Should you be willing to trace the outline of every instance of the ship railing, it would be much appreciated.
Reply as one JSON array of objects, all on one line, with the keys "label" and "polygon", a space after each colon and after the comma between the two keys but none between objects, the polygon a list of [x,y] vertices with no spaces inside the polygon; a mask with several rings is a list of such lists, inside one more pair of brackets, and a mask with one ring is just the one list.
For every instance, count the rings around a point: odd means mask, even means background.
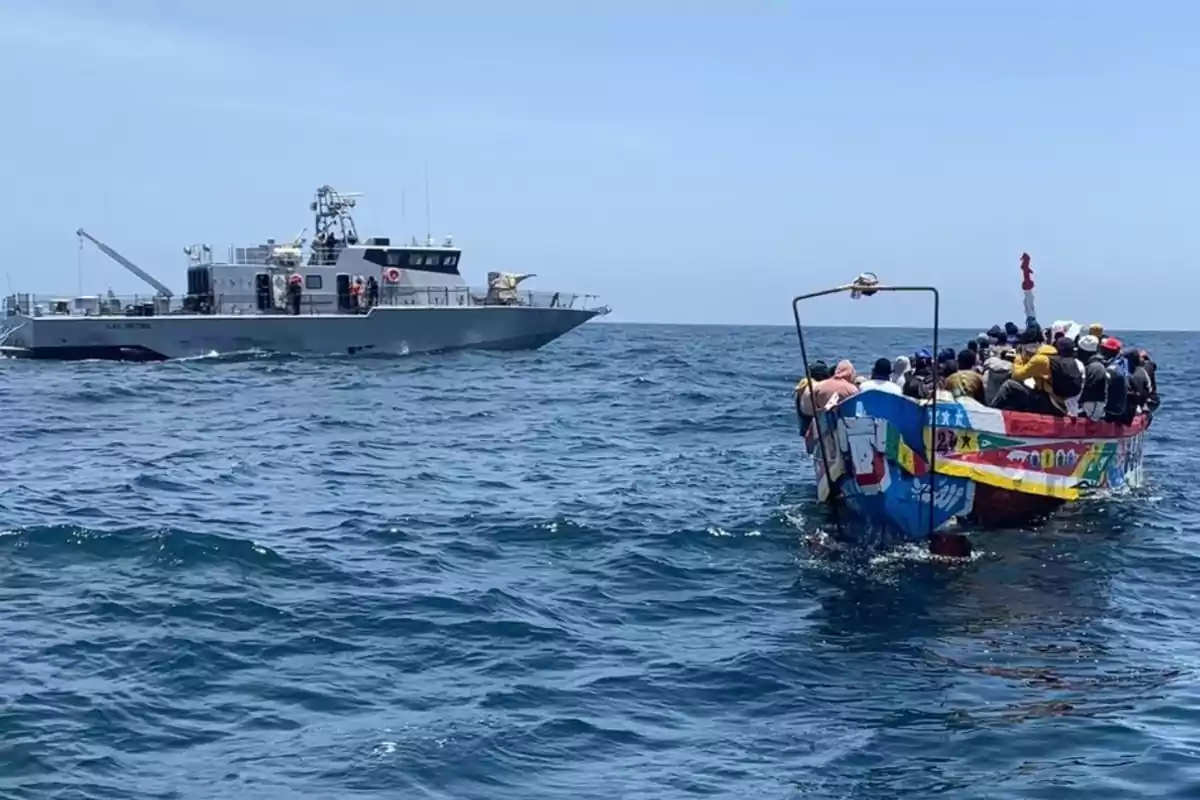
[{"label": "ship railing", "polygon": [[4,297],[0,311],[5,316],[19,313],[29,316],[140,316],[150,313],[158,315],[176,312],[182,309],[182,297],[163,298],[150,294],[77,296],[65,294],[44,294],[18,293]]},{"label": "ship railing", "polygon": [[[252,314],[257,312],[256,295],[252,289],[213,296],[211,305],[185,304],[185,298],[178,296],[167,299],[150,294],[82,296],[38,294],[15,294],[3,298],[0,312],[4,317],[19,313],[29,316],[115,317],[163,315],[185,313]],[[461,286],[393,287],[382,285],[376,305],[387,307],[420,307],[509,306],[569,310],[602,311],[606,308],[595,294],[524,290],[518,290],[489,295],[488,289]],[[301,303],[301,314],[326,314],[341,313],[335,291],[303,291]],[[367,306],[363,296],[363,310]]]},{"label": "ship railing", "polygon": [[473,306],[506,305],[539,308],[553,308],[577,310],[597,310],[602,308],[598,295],[590,294],[533,290],[519,290],[490,294],[488,289],[462,286],[390,287],[383,285],[380,289],[378,306]]}]

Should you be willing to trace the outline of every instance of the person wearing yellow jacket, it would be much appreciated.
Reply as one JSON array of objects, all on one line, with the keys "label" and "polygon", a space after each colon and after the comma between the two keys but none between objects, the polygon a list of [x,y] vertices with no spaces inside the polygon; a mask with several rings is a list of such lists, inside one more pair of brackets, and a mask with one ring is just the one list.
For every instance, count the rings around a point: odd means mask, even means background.
[{"label": "person wearing yellow jacket", "polygon": [[[1057,346],[1042,344],[1030,355],[1020,352],[1014,362],[1012,377],[1003,384],[991,403],[993,408],[1044,414],[1061,417],[1067,415],[1068,399],[1079,395],[1082,390],[1082,371],[1075,356],[1073,342],[1063,337]],[[1031,388],[1026,381],[1033,383]]]}]

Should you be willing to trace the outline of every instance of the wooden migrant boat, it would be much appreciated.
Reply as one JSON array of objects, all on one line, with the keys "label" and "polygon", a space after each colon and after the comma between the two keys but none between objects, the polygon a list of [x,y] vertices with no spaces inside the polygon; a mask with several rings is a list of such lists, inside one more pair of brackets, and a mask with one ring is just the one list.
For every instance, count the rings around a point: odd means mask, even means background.
[{"label": "wooden migrant boat", "polygon": [[[870,389],[847,398],[834,407],[818,413],[804,431],[805,447],[815,463],[817,499],[834,505],[840,530],[845,512],[855,519],[851,538],[871,548],[904,542],[927,543],[935,554],[967,555],[971,547],[957,521],[985,527],[1025,525],[1064,504],[1100,492],[1137,488],[1143,485],[1143,440],[1150,416],[1142,414],[1129,425],[993,409],[970,399],[953,399],[941,390],[933,400],[919,400]],[[934,287],[880,286],[869,273],[851,284],[794,298],[793,307],[806,375],[808,364],[798,307],[802,300],[845,291],[856,297],[883,292],[930,292],[934,299],[933,353],[938,351],[938,293]]]}]

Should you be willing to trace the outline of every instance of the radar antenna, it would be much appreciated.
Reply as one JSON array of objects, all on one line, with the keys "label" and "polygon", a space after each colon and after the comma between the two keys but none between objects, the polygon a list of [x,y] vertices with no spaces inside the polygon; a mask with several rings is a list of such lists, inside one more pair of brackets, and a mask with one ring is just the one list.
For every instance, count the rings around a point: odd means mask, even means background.
[{"label": "radar antenna", "polygon": [[346,244],[356,244],[358,240],[356,226],[351,213],[356,204],[356,198],[361,197],[362,193],[339,193],[327,184],[317,188],[315,199],[310,205],[310,209],[314,214],[314,236],[312,242],[312,257],[309,263],[322,264],[335,264],[340,251]]}]

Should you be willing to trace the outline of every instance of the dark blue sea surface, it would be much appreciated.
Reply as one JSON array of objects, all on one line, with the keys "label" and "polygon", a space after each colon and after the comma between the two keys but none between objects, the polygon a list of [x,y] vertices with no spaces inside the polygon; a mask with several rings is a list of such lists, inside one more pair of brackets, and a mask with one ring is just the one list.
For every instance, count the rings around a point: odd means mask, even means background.
[{"label": "dark blue sea surface", "polygon": [[[0,362],[0,393],[6,424],[0,471],[0,798],[606,798],[1066,798],[1195,797],[1200,788],[1200,606],[1197,376],[1187,371],[1200,340],[1191,334],[1124,334],[1158,359],[1165,403],[1147,441],[1148,491],[1068,509],[1040,528],[980,534],[974,563],[950,568],[904,550],[857,564],[826,560],[808,546],[832,521],[811,499],[811,468],[804,458],[789,393],[800,368],[795,333],[790,329],[589,325],[538,352],[383,358],[230,357],[151,365]],[[812,355],[869,362],[930,344],[918,330],[815,330]]]}]

